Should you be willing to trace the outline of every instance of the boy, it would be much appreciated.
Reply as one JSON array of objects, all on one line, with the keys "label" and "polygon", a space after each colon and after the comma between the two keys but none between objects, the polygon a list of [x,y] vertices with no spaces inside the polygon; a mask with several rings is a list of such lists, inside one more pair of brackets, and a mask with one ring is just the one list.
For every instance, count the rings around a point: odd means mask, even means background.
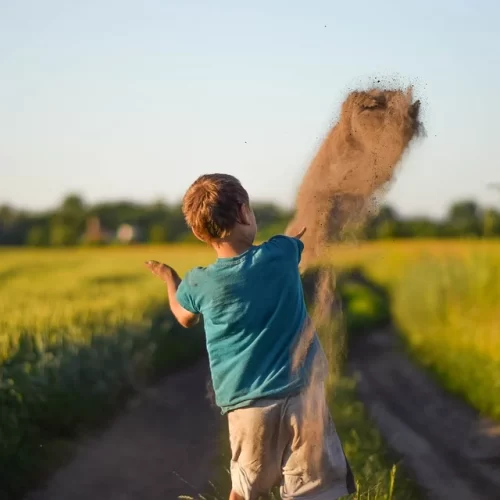
[{"label": "boy", "polygon": [[225,173],[200,176],[190,187],[184,196],[182,209],[187,223],[196,237],[213,247],[218,259],[206,268],[196,267],[181,280],[176,272],[166,265],[151,260],[145,264],[166,283],[170,306],[173,314],[184,327],[194,326],[203,315],[212,380],[217,404],[228,417],[232,457],[230,466],[232,483],[231,500],[256,500],[280,484],[282,499],[332,500],[356,491],[353,478],[326,404],[322,374],[318,376],[318,366],[323,366],[324,356],[316,334],[297,359],[296,353],[300,338],[306,328],[313,328],[307,315],[298,267],[304,245],[300,239],[305,229],[295,237],[276,236],[260,246],[253,245],[257,227],[247,192],[236,178]]}]

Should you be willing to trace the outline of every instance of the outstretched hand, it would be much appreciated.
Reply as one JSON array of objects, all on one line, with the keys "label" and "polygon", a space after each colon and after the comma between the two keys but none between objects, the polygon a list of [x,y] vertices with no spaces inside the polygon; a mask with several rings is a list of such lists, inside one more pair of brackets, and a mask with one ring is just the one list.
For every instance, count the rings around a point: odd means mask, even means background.
[{"label": "outstretched hand", "polygon": [[154,260],[150,260],[145,262],[146,267],[147,267],[151,270],[152,274],[156,276],[165,281],[177,273],[171,267],[167,265]]},{"label": "outstretched hand", "polygon": [[176,296],[178,288],[181,283],[181,279],[177,273],[172,267],[154,260],[144,262],[146,266],[152,273],[152,274],[160,278],[166,285],[170,308],[177,321],[183,326],[187,328],[196,324],[200,318],[200,314],[196,314],[183,308],[179,303]]}]

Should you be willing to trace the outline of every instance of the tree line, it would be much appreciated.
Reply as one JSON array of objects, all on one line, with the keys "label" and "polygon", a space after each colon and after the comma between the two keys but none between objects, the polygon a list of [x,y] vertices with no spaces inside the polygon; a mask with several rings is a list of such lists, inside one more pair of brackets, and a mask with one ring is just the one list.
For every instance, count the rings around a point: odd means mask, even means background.
[{"label": "tree line", "polygon": [[[37,212],[16,209],[6,205],[0,206],[0,245],[61,246],[72,246],[82,244],[109,244],[117,242],[139,242],[158,243],[195,241],[186,225],[179,204],[168,204],[162,201],[146,204],[129,201],[105,202],[89,205],[83,198],[73,193],[64,199],[61,204],[52,210]],[[444,219],[438,220],[427,217],[402,217],[391,206],[384,206],[355,233],[357,237],[365,239],[426,238],[487,238],[500,237],[500,213],[498,209],[481,207],[476,202],[467,200],[453,203]],[[257,203],[253,206],[259,226],[259,239],[265,239],[284,230],[292,215],[291,211],[272,203]]]}]

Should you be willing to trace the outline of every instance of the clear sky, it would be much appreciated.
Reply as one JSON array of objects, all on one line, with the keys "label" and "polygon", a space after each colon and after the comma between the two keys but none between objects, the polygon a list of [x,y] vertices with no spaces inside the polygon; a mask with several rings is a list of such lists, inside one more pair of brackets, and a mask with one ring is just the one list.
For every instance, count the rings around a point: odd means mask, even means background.
[{"label": "clear sky", "polygon": [[412,83],[423,102],[427,138],[413,145],[387,198],[401,213],[441,215],[453,199],[468,197],[500,206],[500,196],[486,187],[489,182],[500,182],[499,144],[500,88],[500,3],[494,0],[421,0],[411,3],[402,1],[264,0],[245,1],[199,0],[0,0],[0,202],[33,209],[55,206],[67,192],[79,192],[90,202],[107,199],[179,200],[187,186],[201,173],[220,171],[238,176],[254,198],[274,200],[290,205],[302,175],[320,141],[335,118],[346,92],[377,77],[405,85]]}]

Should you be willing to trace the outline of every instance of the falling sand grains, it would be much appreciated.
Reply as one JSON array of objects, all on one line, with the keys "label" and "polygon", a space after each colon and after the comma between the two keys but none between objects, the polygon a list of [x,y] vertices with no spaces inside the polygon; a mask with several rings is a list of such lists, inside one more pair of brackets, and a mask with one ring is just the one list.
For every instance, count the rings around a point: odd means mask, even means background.
[{"label": "falling sand grains", "polygon": [[[302,238],[304,249],[301,264],[302,274],[323,256],[329,243],[342,240],[346,232],[361,225],[369,214],[376,211],[377,199],[392,180],[397,166],[410,142],[423,129],[419,119],[420,101],[413,102],[412,88],[405,90],[372,90],[351,92],[343,103],[339,120],[328,133],[307,170],[298,191],[294,216],[286,230],[286,235],[294,236],[304,227],[308,229]],[[314,288],[312,321],[308,321],[293,352],[293,364],[294,370],[300,365],[306,354],[316,331],[333,330],[338,315],[332,313],[335,309],[335,276],[332,269],[324,266],[314,275]],[[342,328],[322,336],[322,343],[327,355],[316,361],[312,376],[312,382],[325,375],[325,359],[329,362],[329,379],[336,377],[344,345]]]}]

